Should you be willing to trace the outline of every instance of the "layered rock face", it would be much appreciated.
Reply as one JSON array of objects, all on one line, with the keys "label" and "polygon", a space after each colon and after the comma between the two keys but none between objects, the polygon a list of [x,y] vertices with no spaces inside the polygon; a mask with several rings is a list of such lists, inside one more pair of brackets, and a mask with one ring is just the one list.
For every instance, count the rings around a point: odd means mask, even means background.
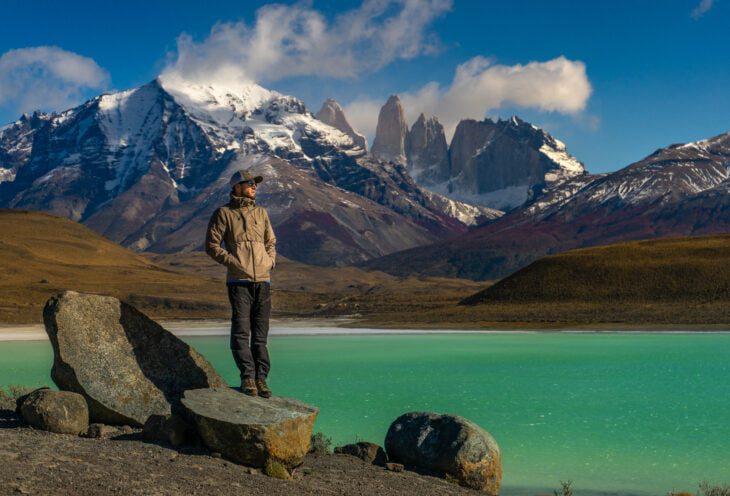
[{"label": "layered rock face", "polygon": [[68,291],[49,300],[44,310],[45,327],[54,350],[54,362],[50,376],[60,389],[81,394],[88,402],[90,421],[95,422],[142,426],[152,414],[166,416],[180,409],[179,401],[185,390],[206,387],[222,387],[225,383],[208,362],[192,348],[132,307],[112,297],[82,294]]},{"label": "layered rock face", "polygon": [[320,110],[316,115],[317,119],[341,131],[352,138],[353,142],[367,152],[367,141],[365,137],[354,130],[346,119],[344,112],[338,102],[333,99],[327,99],[323,104]]},{"label": "layered rock face", "polygon": [[448,148],[443,127],[434,116],[426,119],[422,112],[406,136],[405,149],[409,172],[417,183],[426,187],[440,184],[448,180],[451,176]]},{"label": "layered rock face", "polygon": [[380,111],[376,130],[376,134],[371,152],[373,156],[382,160],[402,164],[406,164],[405,149],[405,142],[408,130],[404,111],[398,96],[392,95],[387,101]]},{"label": "layered rock face", "polygon": [[482,121],[466,120],[459,122],[450,146],[451,177],[445,189],[448,195],[461,200],[500,209],[511,209],[538,198],[571,178],[585,174],[583,165],[567,153],[565,145],[549,134],[513,116],[510,120],[493,122],[489,118]]},{"label": "layered rock face", "polygon": [[442,126],[435,117],[426,118],[422,113],[409,131],[405,122],[404,111],[397,96],[391,96],[380,111],[376,136],[371,153],[375,158],[400,163],[406,163],[409,172],[419,186],[463,204],[501,210],[511,210],[542,197],[567,181],[585,174],[584,166],[567,152],[565,145],[544,131],[516,117],[495,122],[489,119],[478,121],[469,119],[459,122],[449,147]]},{"label": "layered rock face", "polygon": [[232,460],[246,465],[263,468],[269,462],[277,462],[291,469],[301,464],[309,449],[314,422],[318,413],[318,409],[292,399],[277,397],[266,399],[248,396],[228,388],[211,388],[186,391],[182,402],[190,417],[194,420],[199,434],[206,446]]}]

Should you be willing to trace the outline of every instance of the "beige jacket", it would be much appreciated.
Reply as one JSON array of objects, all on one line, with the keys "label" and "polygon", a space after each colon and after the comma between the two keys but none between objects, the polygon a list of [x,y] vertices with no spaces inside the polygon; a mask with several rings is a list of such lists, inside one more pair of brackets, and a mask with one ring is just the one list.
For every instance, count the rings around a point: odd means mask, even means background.
[{"label": "beige jacket", "polygon": [[256,282],[270,281],[270,273],[275,264],[276,252],[275,248],[276,240],[266,209],[255,205],[252,200],[231,195],[231,201],[226,205],[217,209],[211,217],[207,231],[205,245],[206,253],[219,263],[227,267],[227,282],[244,280]]}]

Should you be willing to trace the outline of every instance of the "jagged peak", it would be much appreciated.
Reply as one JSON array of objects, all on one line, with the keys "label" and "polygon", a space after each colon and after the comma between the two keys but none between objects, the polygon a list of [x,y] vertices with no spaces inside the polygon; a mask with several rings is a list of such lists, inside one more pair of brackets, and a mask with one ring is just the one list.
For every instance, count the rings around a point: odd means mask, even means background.
[{"label": "jagged peak", "polygon": [[323,103],[321,108],[322,110],[326,108],[327,107],[332,107],[341,111],[342,107],[336,99],[332,98],[327,98]]}]

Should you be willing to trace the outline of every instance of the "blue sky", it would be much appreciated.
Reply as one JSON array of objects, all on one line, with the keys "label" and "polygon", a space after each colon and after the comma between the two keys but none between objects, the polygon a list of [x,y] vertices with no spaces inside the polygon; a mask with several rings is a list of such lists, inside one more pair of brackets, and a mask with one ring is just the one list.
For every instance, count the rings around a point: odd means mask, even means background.
[{"label": "blue sky", "polygon": [[[401,94],[410,117],[421,111],[434,112],[448,127],[463,117],[509,117],[513,113],[548,130],[594,173],[619,169],[668,144],[702,139],[730,131],[730,0],[578,1],[524,1],[400,0],[282,2],[279,8],[255,1],[153,2],[5,1],[0,25],[0,124],[8,123],[30,109],[61,110],[104,91],[130,88],[146,83],[164,70],[200,79],[200,74],[223,74],[219,69],[233,65],[237,75],[302,99],[315,113],[325,98],[334,97],[344,105],[354,126],[369,132],[377,117],[377,107],[391,94]],[[270,41],[290,24],[296,30],[312,22],[327,34],[322,39],[307,31],[277,43]],[[459,66],[470,74],[462,87],[453,83]],[[328,46],[291,51],[291,44],[313,42]],[[268,52],[262,55],[254,41],[263,39]]]}]

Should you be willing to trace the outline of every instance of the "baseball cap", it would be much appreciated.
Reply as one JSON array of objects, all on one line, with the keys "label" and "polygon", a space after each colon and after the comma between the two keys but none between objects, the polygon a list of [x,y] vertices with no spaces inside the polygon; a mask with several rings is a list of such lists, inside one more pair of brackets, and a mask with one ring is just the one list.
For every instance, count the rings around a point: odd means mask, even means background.
[{"label": "baseball cap", "polygon": [[264,180],[262,176],[254,176],[247,170],[239,170],[232,176],[229,182],[231,186],[235,185],[242,182],[255,181],[255,183],[260,183]]}]

